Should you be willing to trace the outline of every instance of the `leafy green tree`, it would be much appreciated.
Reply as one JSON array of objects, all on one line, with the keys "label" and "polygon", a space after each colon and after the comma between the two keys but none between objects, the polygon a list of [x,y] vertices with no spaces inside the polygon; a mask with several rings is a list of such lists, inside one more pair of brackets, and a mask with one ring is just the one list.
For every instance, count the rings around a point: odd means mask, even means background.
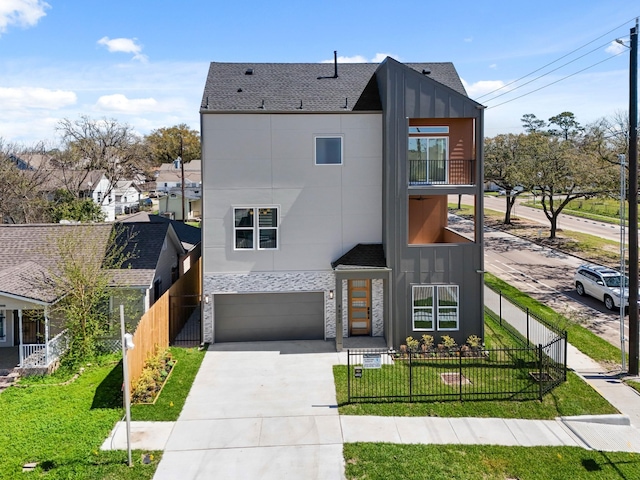
[{"label": "leafy green tree", "polygon": [[85,223],[100,222],[105,221],[105,215],[100,206],[90,199],[84,198],[77,198],[67,190],[60,189],[55,192],[53,200],[50,205],[50,218],[52,222],[58,223],[62,220],[76,221]]},{"label": "leafy green tree", "polygon": [[524,114],[521,119],[522,124],[525,129],[526,133],[537,133],[543,131],[547,125],[545,121],[537,118],[534,114]]},{"label": "leafy green tree", "polygon": [[484,163],[485,179],[494,183],[499,187],[505,190],[506,196],[506,204],[504,224],[511,224],[511,212],[517,196],[523,190],[516,190],[515,187],[520,185],[527,186],[526,178],[523,174],[522,164],[524,160],[522,143],[526,140],[527,136],[523,134],[518,135],[514,134],[502,134],[494,137],[485,139],[484,152]]},{"label": "leafy green tree", "polygon": [[101,225],[79,225],[67,226],[70,230],[50,241],[54,246],[54,254],[58,260],[56,267],[49,272],[48,284],[60,299],[52,308],[52,316],[61,319],[69,337],[69,348],[64,360],[71,364],[94,359],[100,352],[101,346],[99,340],[108,331],[111,322],[110,299],[113,292],[112,283],[113,271],[124,267],[126,263],[134,254],[127,247],[127,242],[133,239],[122,238],[123,227],[117,223],[112,227],[101,223]]},{"label": "leafy green tree", "polygon": [[563,138],[565,140],[573,139],[580,135],[584,130],[584,129],[575,118],[574,113],[565,111],[549,118],[549,126],[556,125],[557,128],[549,128],[549,134]]},{"label": "leafy green tree", "polygon": [[180,156],[184,162],[201,158],[201,148],[199,132],[190,128],[185,124],[180,124],[175,126],[157,129],[153,131],[145,137],[145,141],[154,165],[158,165],[171,162]]}]

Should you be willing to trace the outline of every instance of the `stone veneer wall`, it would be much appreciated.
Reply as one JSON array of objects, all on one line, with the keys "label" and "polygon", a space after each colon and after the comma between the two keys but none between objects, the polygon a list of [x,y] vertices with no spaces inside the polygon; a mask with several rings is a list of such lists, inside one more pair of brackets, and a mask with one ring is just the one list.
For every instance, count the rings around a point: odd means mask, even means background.
[{"label": "stone veneer wall", "polygon": [[278,292],[282,293],[307,292],[316,292],[321,291],[325,292],[325,338],[335,338],[336,332],[335,299],[329,299],[329,291],[335,288],[335,279],[333,271],[319,272],[272,272],[241,274],[205,274],[203,280],[203,294],[209,297],[209,303],[203,306],[203,341],[209,343],[213,342],[213,317],[215,298],[215,293],[261,293]]},{"label": "stone veneer wall", "polygon": [[[384,284],[382,279],[372,279],[372,336],[384,336]],[[348,337],[348,310],[349,306],[348,291],[348,280],[342,280],[342,292],[343,306],[342,310],[343,330],[343,336],[344,338]]]}]

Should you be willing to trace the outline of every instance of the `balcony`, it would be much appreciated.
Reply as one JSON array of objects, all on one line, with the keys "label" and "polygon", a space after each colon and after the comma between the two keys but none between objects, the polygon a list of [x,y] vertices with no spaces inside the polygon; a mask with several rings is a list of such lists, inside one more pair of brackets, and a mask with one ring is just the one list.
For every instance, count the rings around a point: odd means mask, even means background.
[{"label": "balcony", "polygon": [[475,160],[451,159],[445,160],[409,160],[409,186],[448,185],[465,185],[467,186],[476,184]]}]

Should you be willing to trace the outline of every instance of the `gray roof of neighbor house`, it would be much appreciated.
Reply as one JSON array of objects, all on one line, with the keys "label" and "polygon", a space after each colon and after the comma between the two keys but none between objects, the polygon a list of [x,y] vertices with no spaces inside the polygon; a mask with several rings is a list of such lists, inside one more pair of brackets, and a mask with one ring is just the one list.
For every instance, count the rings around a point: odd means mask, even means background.
[{"label": "gray roof of neighbor house", "polygon": [[[79,255],[89,261],[96,259],[103,261],[97,256],[104,255],[112,227],[110,224],[20,224],[16,225],[0,225],[0,294],[3,293],[45,303],[53,303],[61,294],[58,288],[53,287],[50,281],[50,272],[56,272],[60,267],[59,253],[61,244],[66,243]],[[82,239],[91,239],[91,241],[82,241]]]},{"label": "gray roof of neighbor house", "polygon": [[[338,77],[334,78],[334,63],[225,63],[211,62],[201,104],[201,112],[212,111],[315,111],[319,112],[330,111],[381,110],[381,105],[374,74],[380,64],[372,63],[338,63],[337,68]],[[453,64],[449,62],[439,63],[405,63],[405,65],[466,96],[466,92]]]},{"label": "gray roof of neighbor house", "polygon": [[116,228],[115,243],[122,248],[123,254],[131,257],[118,269],[110,269],[110,280],[113,285],[150,287],[153,282],[164,239],[173,236],[176,245],[179,250],[183,248],[171,225],[164,223],[143,223],[109,224],[34,224],[0,225],[0,293],[23,298],[37,302],[53,303],[63,294],[59,287],[54,287],[50,279],[62,267],[59,257],[61,243],[67,243],[68,248],[87,262],[99,262],[104,269],[107,248],[112,237],[112,230]]},{"label": "gray roof of neighbor house", "polygon": [[150,214],[146,212],[139,212],[130,216],[123,220],[124,223],[137,222],[160,223],[166,223],[171,224],[185,250],[189,251],[201,243],[202,233],[201,229],[184,223],[179,221],[172,220],[162,216]]}]

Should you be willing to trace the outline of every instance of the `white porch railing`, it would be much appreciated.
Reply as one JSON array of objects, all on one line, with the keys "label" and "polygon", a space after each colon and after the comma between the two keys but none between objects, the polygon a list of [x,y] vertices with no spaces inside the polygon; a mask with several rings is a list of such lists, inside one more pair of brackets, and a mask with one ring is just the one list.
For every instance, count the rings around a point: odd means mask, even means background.
[{"label": "white porch railing", "polygon": [[68,347],[68,338],[65,330],[45,344],[22,344],[20,351],[20,366],[23,368],[35,368],[48,367],[54,362],[58,360],[66,351]]}]

